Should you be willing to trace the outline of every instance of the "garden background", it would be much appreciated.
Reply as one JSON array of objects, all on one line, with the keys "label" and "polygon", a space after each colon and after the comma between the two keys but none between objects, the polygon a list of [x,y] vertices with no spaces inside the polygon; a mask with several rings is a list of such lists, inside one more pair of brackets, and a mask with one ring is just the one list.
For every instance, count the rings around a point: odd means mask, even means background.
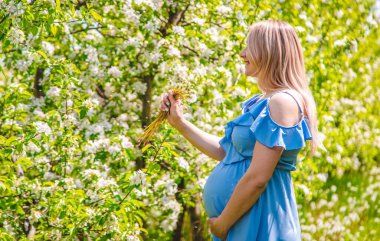
[{"label": "garden background", "polygon": [[244,76],[244,63],[238,54],[245,46],[249,25],[267,19],[282,19],[294,26],[302,42],[310,87],[317,104],[320,134],[324,145],[313,158],[308,158],[306,149],[299,157],[298,169],[292,173],[295,186],[303,240],[380,240],[380,88],[380,65],[379,10],[374,1],[322,0],[257,1],[147,0],[0,0],[0,240],[196,240],[211,240],[202,203],[202,189],[208,175],[217,162],[200,153],[174,129],[166,123],[148,146],[137,146],[138,137],[159,112],[160,95],[178,84],[192,86],[191,98],[186,102],[185,117],[203,130],[222,137],[226,122],[241,114],[241,103],[259,92],[254,79]]}]

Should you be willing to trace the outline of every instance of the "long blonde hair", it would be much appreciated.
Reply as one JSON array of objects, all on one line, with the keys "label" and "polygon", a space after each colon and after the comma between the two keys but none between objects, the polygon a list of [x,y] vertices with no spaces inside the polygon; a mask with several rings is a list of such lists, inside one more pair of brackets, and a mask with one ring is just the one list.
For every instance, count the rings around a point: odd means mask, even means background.
[{"label": "long blonde hair", "polygon": [[305,115],[308,119],[312,137],[310,157],[314,155],[318,146],[320,145],[320,141],[318,133],[318,124],[315,101],[308,85],[308,80],[305,72],[303,52],[302,48],[295,30],[289,23],[278,20],[266,20],[254,24],[250,27],[250,31],[248,35],[247,49],[248,49],[247,55],[248,59],[254,66],[254,71],[253,75],[257,77],[258,86],[262,92],[267,93],[281,89],[292,89],[298,92],[302,97],[302,104],[305,111]]}]

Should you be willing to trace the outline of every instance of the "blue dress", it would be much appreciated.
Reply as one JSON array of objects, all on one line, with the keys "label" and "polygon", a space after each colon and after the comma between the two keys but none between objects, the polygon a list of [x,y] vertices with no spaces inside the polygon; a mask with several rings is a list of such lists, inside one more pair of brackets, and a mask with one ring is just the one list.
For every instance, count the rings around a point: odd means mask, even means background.
[{"label": "blue dress", "polygon": [[[257,201],[228,231],[227,241],[275,241],[279,240],[294,241],[301,240],[301,233],[294,190],[290,172],[296,169],[297,156],[299,152],[305,145],[306,140],[311,140],[312,136],[308,124],[308,118],[304,116],[301,108],[296,99],[289,93],[296,101],[302,118],[296,125],[289,127],[281,126],[272,120],[269,111],[269,102],[271,97],[259,99],[260,95],[255,95],[242,103],[242,115],[228,122],[225,128],[225,136],[218,142],[226,152],[225,157],[213,170],[206,181],[203,192],[203,203],[208,217],[216,217],[220,215],[227,204],[238,182],[247,170],[251,162],[253,150],[256,140],[268,147],[283,146],[284,150],[269,182]],[[216,236],[212,235],[213,241],[221,241]]]}]

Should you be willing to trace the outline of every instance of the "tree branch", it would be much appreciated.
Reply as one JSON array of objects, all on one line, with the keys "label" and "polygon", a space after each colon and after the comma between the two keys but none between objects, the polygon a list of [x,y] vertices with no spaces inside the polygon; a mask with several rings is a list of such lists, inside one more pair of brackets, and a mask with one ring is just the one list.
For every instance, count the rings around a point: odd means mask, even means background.
[{"label": "tree branch", "polygon": [[85,32],[89,30],[95,30],[99,29],[106,28],[105,26],[99,26],[97,27],[93,26],[95,27],[84,28],[86,29],[81,29],[73,31],[70,31],[70,34],[75,34],[81,32]]}]

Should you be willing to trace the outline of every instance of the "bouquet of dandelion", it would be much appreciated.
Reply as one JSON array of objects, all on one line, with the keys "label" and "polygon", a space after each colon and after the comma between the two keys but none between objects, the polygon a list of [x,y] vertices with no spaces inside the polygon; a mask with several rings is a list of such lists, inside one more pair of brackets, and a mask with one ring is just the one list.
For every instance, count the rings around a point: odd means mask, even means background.
[{"label": "bouquet of dandelion", "polygon": [[[145,147],[146,143],[150,141],[156,131],[160,126],[167,118],[169,114],[169,111],[163,111],[161,110],[155,120],[148,126],[144,129],[144,132],[139,139],[139,144],[143,143]],[[186,88],[182,87],[173,87],[175,88],[171,88],[172,92],[172,94],[175,100],[182,99],[180,100],[185,100],[190,97],[189,96],[189,92]]]}]

